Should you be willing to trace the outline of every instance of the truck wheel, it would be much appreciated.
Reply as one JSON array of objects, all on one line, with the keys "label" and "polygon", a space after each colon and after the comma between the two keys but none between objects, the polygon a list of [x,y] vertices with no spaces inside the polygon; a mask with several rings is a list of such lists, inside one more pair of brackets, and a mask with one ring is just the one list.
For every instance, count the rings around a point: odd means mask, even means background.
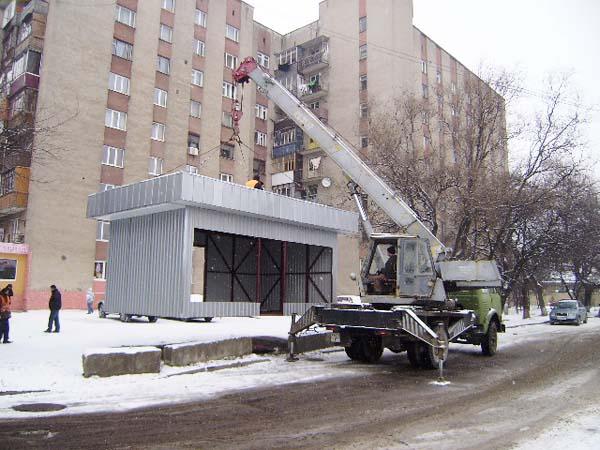
[{"label": "truck wheel", "polygon": [[212,321],[213,317],[204,317],[204,321],[207,322],[207,323]]},{"label": "truck wheel", "polygon": [[363,350],[360,339],[352,339],[351,345],[344,348],[347,355],[351,360],[356,361],[363,361],[365,358],[363,354]]},{"label": "truck wheel", "polygon": [[131,315],[127,314],[121,313],[119,317],[120,321],[123,322],[130,322],[131,318]]},{"label": "truck wheel", "polygon": [[155,323],[157,321],[157,317],[155,316],[148,316],[147,319],[148,317],[148,322],[151,323]]},{"label": "truck wheel", "polygon": [[492,320],[489,325],[488,330],[481,343],[482,353],[487,356],[492,356],[496,353],[497,349],[497,343],[498,339],[497,334],[497,324],[495,320]]},{"label": "truck wheel", "polygon": [[421,367],[425,369],[438,369],[440,359],[447,360],[449,344],[449,336],[445,326],[441,324],[434,328],[434,330],[444,345],[444,349],[440,350],[425,344],[420,344],[423,348],[421,353],[422,357],[421,363]]},{"label": "truck wheel", "polygon": [[98,304],[98,313],[100,318],[106,318],[107,315],[104,309],[103,301]]},{"label": "truck wheel", "polygon": [[374,363],[378,361],[382,356],[383,350],[382,340],[380,336],[366,336],[359,340],[362,347],[362,351],[363,361],[369,363]]},{"label": "truck wheel", "polygon": [[422,367],[422,361],[423,359],[422,354],[424,349],[422,344],[419,342],[412,342],[407,345],[407,354],[410,364],[413,368],[417,369]]}]

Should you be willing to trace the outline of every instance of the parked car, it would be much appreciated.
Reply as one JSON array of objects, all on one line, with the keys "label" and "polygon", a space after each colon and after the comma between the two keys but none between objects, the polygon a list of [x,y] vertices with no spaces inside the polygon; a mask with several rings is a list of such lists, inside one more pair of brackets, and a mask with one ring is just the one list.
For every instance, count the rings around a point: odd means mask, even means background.
[{"label": "parked car", "polygon": [[561,300],[553,305],[553,307],[550,313],[550,324],[554,325],[558,323],[573,323],[578,326],[582,323],[587,323],[587,309],[577,300]]}]

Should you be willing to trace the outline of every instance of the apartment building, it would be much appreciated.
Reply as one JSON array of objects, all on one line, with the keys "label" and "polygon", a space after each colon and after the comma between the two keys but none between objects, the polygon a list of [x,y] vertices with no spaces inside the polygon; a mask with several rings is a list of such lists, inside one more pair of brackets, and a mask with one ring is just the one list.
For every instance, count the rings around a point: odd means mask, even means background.
[{"label": "apartment building", "polygon": [[[324,0],[319,7],[319,20],[283,36],[253,20],[253,7],[239,0],[118,0],[114,2],[33,0],[9,2],[2,10],[2,117],[4,130],[20,130],[8,148],[15,149],[0,162],[0,241],[28,246],[28,273],[23,308],[45,307],[50,283],[61,287],[66,307],[82,307],[86,289],[93,286],[99,300],[103,297],[111,225],[84,218],[88,194],[179,170],[183,170],[241,184],[258,172],[274,192],[348,208],[345,177],[324,152],[250,83],[242,88],[233,83],[231,73],[243,57],[252,56],[362,152],[369,150],[368,121],[369,103],[405,89],[425,92],[425,86],[457,84],[468,70],[412,25],[412,0]],[[243,146],[231,141],[234,109],[243,110],[239,133]],[[347,274],[359,270],[355,260],[341,258],[340,271]],[[349,283],[340,282],[340,289],[352,289]],[[356,247],[355,239],[346,244]]]}]

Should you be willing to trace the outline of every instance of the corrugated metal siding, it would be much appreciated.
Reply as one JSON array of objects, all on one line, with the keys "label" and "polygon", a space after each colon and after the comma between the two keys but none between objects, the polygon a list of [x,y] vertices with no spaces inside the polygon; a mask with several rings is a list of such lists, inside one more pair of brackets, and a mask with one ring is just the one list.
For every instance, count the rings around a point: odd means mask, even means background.
[{"label": "corrugated metal siding", "polygon": [[111,240],[107,273],[106,308],[108,312],[169,317],[179,317],[181,312],[181,301],[185,298],[190,299],[188,267],[184,268],[185,240],[185,209],[175,211],[115,221],[111,223]]},{"label": "corrugated metal siding", "polygon": [[188,173],[179,172],[94,194],[88,197],[87,217],[106,220],[119,219],[168,209],[178,205],[185,205],[228,212],[227,219],[235,215],[245,219],[253,217],[263,220],[299,224],[308,227],[346,233],[356,233],[358,229],[358,217],[355,213],[255,189],[249,189],[244,186]]}]

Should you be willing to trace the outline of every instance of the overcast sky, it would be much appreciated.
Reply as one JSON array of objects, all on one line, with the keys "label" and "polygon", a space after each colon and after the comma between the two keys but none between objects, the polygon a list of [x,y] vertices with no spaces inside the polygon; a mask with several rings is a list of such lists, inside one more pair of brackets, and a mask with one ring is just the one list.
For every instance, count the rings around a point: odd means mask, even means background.
[{"label": "overcast sky", "polygon": [[[586,130],[588,145],[587,155],[600,164],[600,0],[437,0],[414,0],[414,24],[469,68],[476,71],[481,64],[520,71],[524,76],[527,89],[534,92],[541,92],[544,87],[544,81],[549,73],[572,73],[572,85],[586,105],[592,109],[590,116],[591,123]],[[317,19],[319,0],[244,0],[255,7],[255,19],[281,33],[285,33]]]}]

